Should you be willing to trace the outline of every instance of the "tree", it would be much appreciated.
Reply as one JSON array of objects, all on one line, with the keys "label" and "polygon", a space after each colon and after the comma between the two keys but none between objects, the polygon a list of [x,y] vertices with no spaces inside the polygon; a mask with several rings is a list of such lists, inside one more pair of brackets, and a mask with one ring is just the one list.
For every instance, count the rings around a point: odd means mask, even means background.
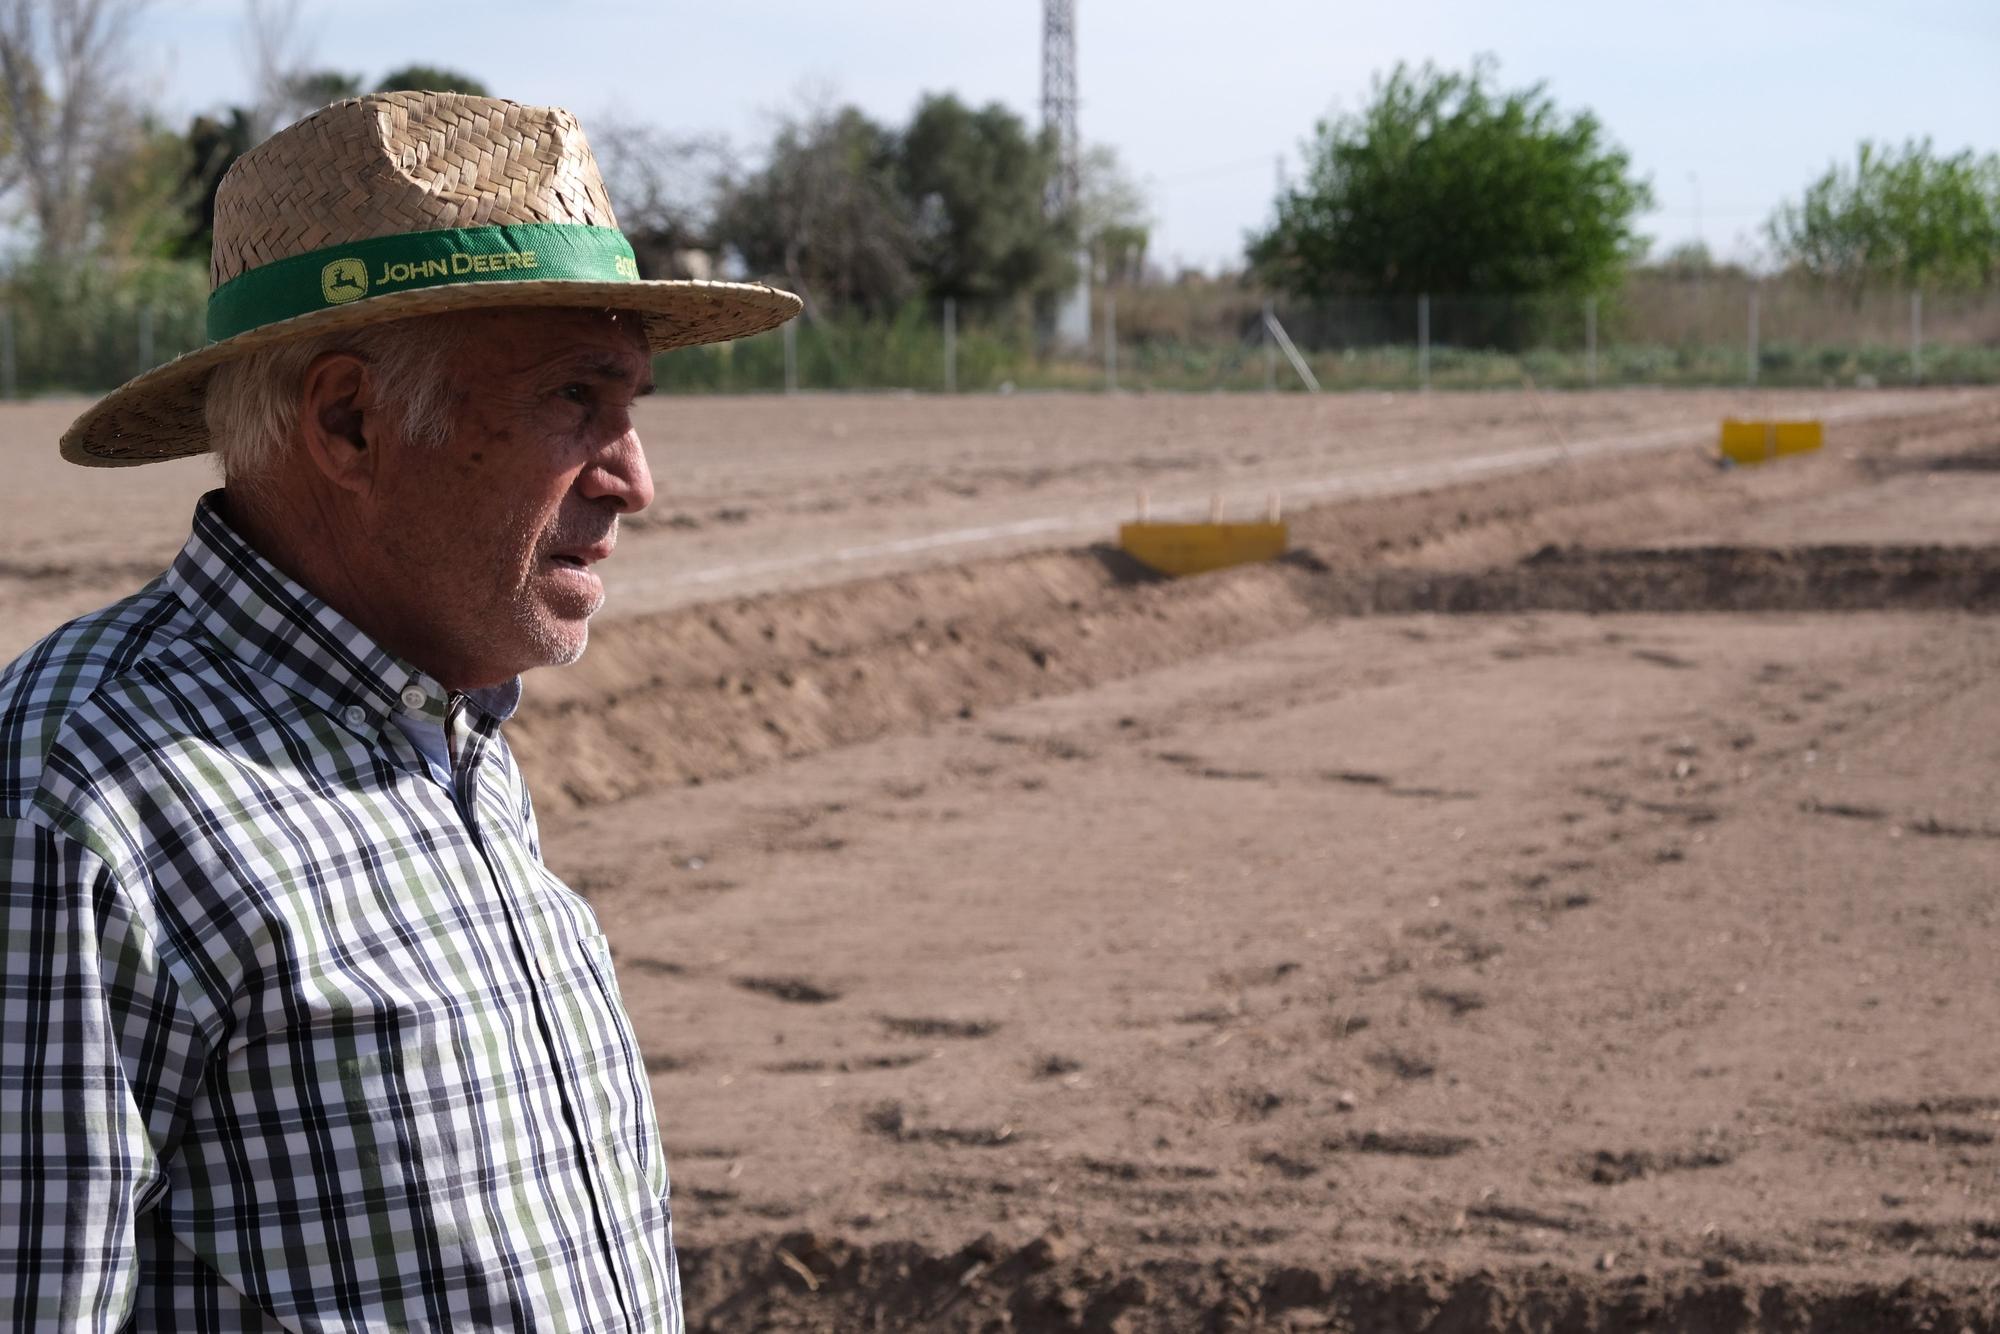
[{"label": "tree", "polygon": [[94,248],[104,254],[135,259],[186,259],[186,229],[193,201],[189,140],[147,118],[142,118],[99,161],[88,187],[87,204],[92,219]]},{"label": "tree", "polygon": [[1611,286],[1638,247],[1633,221],[1652,202],[1649,186],[1629,174],[1627,154],[1607,142],[1597,119],[1587,111],[1564,115],[1539,84],[1508,93],[1494,88],[1495,62],[1483,57],[1465,74],[1398,65],[1386,80],[1377,77],[1370,102],[1357,114],[1321,121],[1309,146],[1304,184],[1279,196],[1275,224],[1249,242],[1248,255],[1260,277],[1308,298],[1344,291],[1471,293],[1590,292]]},{"label": "tree", "polygon": [[727,142],[716,136],[677,136],[637,123],[604,116],[593,123],[589,138],[622,231],[632,243],[641,275],[647,278],[710,277],[718,197],[732,170]]},{"label": "tree", "polygon": [[242,40],[254,96],[246,111],[249,142],[256,143],[320,104],[303,105],[301,80],[305,55],[311,44],[300,23],[300,0],[245,0]]},{"label": "tree", "polygon": [[951,95],[932,95],[921,101],[901,141],[896,182],[913,209],[917,244],[916,267],[932,297],[951,297],[970,307],[992,309],[1024,295],[1046,295],[1067,284],[1073,276],[1076,218],[1048,220],[1042,211],[1045,188],[1056,161],[1052,142],[1030,136],[1020,117],[997,102],[975,111]]},{"label": "tree", "polygon": [[360,95],[362,81],[360,76],[330,69],[326,70],[296,72],[286,80],[285,90],[294,106],[299,108],[300,114],[307,114],[324,106]]},{"label": "tree", "polygon": [[814,109],[782,121],[761,169],[726,186],[715,226],[718,241],[735,250],[751,273],[781,280],[805,302],[807,318],[820,319],[823,303],[832,302],[879,312],[899,306],[915,292],[914,243],[907,209],[896,188],[897,136],[851,106],[836,110]]},{"label": "tree", "polygon": [[376,92],[411,90],[468,94],[478,96],[491,96],[488,88],[479,80],[471,76],[445,68],[422,65],[410,65],[388,72],[377,86]]},{"label": "tree", "polygon": [[1860,286],[1873,282],[1894,282],[1915,286],[1972,288],[1990,284],[2000,277],[2000,155],[1975,156],[1969,149],[1948,157],[1936,156],[1929,140],[1906,142],[1899,151],[1862,141],[1852,171],[1835,165],[1808,187],[1799,201],[1781,205],[1766,227],[1782,260],[1815,277]]},{"label": "tree", "polygon": [[1152,224],[1144,191],[1125,169],[1114,148],[1098,144],[1086,150],[1081,160],[1077,226],[1084,250],[1090,255],[1095,280],[1111,284],[1136,283],[1142,280]]},{"label": "tree", "polygon": [[[365,86],[362,76],[341,71],[309,68],[306,61],[315,43],[301,21],[302,0],[245,0],[244,45],[257,95],[250,116],[253,142],[325,105],[359,95]],[[460,71],[414,63],[388,72],[376,86],[378,92],[413,90],[490,95],[484,83]]]},{"label": "tree", "polygon": [[38,251],[44,261],[61,262],[74,256],[87,244],[91,182],[102,162],[127,148],[138,124],[120,84],[128,26],[144,0],[5,0],[0,5],[0,94],[13,143],[4,186],[24,185],[36,227]]},{"label": "tree", "polygon": [[1692,240],[1675,245],[1649,266],[1663,273],[1679,278],[1704,276],[1717,268],[1712,253],[1704,241]]}]

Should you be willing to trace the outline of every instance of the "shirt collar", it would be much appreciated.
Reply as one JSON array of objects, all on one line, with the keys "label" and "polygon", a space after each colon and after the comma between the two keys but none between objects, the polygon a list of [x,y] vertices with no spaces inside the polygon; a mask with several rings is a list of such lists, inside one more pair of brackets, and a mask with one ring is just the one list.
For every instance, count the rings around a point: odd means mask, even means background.
[{"label": "shirt collar", "polygon": [[[232,656],[358,731],[375,731],[397,711],[443,725],[450,694],[438,681],[382,649],[358,627],[265,559],[229,524],[223,513],[224,493],[216,489],[197,503],[191,535],[166,575],[166,583],[202,625]],[[470,692],[468,700],[499,723],[512,715],[520,697],[520,679],[516,677],[500,685]]]}]

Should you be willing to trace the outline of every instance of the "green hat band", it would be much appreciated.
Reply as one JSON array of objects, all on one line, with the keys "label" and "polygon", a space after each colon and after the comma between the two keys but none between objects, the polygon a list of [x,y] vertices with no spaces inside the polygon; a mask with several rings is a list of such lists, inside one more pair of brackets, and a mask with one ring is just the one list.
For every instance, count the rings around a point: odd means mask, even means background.
[{"label": "green hat band", "polygon": [[310,252],[251,269],[217,288],[209,298],[206,323],[209,340],[218,341],[279,321],[391,293],[467,283],[538,281],[636,282],[640,279],[630,242],[615,228],[576,224],[541,223],[418,232],[372,238]]}]

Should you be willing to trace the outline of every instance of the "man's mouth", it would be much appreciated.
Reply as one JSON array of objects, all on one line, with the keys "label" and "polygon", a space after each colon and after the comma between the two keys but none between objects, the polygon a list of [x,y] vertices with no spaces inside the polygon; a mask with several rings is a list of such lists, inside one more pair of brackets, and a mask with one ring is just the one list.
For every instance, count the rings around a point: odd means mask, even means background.
[{"label": "man's mouth", "polygon": [[584,570],[609,557],[612,551],[612,541],[608,539],[602,542],[574,546],[553,551],[549,555],[550,562],[563,567]]}]

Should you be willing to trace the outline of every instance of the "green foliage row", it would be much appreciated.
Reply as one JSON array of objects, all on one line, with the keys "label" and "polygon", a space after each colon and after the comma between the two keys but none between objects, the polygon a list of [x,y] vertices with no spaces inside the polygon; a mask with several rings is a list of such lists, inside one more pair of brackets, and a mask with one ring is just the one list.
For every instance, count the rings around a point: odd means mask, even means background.
[{"label": "green foliage row", "polygon": [[[941,329],[934,309],[912,301],[883,321],[853,314],[794,327],[797,384],[808,388],[945,390],[946,370]],[[680,350],[657,357],[653,366],[657,385],[664,392],[759,392],[785,389],[785,334],[780,330],[735,342]],[[962,391],[996,390],[1009,383],[1024,387],[1047,383],[1035,377],[1044,372],[1030,324],[1018,321],[961,330],[956,339],[956,386]]]},{"label": "green foliage row", "polygon": [[[1643,284],[1600,301],[1595,379],[1584,351],[1580,302],[1539,298],[1435,298],[1428,380],[1433,388],[1733,385],[1746,377],[1740,291],[1716,294],[1729,308],[1730,324],[1698,323],[1681,331]],[[1,332],[11,332],[16,392],[100,392],[201,343],[207,274],[191,262],[23,266],[0,286]],[[1254,320],[1259,300],[1248,290],[1211,303],[1140,289],[1120,295],[1117,380],[1122,388],[1173,390],[1296,388],[1296,375],[1267,346]],[[852,311],[794,325],[797,385],[806,390],[945,390],[944,336],[937,306],[913,299],[882,318]],[[1279,309],[1322,384],[1330,389],[1403,389],[1419,383],[1412,298],[1345,299],[1312,309]],[[1774,386],[1906,384],[1916,380],[1907,338],[1882,338],[1867,321],[1844,326],[1813,317],[1790,325],[1812,335],[1768,329],[1760,347],[1759,383]],[[964,318],[956,338],[956,386],[962,391],[1103,388],[1107,379],[1102,349],[1060,355],[1041,342],[1031,317]],[[776,331],[738,342],[676,351],[658,358],[654,372],[663,391],[692,393],[773,392],[785,388],[785,334]],[[1939,319],[1921,354],[1921,380],[1931,384],[2000,384],[2000,346],[1992,307],[1971,306]]]},{"label": "green foliage row", "polygon": [[[1434,390],[1731,387],[1746,383],[1745,353],[1741,345],[1616,344],[1600,349],[1594,367],[1580,351],[1549,348],[1516,353],[1434,346],[1430,349],[1428,384]],[[1919,376],[1906,347],[1876,344],[1855,347],[1774,343],[1760,349],[1759,386],[1776,388],[2000,384],[2000,347],[1958,346],[1926,347]],[[1284,360],[1268,360],[1262,349],[1208,344],[1121,347],[1117,387],[1134,391],[1296,391],[1304,387]],[[799,386],[804,391],[942,390],[944,366],[936,341],[915,348],[886,336],[879,339],[849,339],[843,355],[828,355],[803,342],[800,349]],[[670,392],[780,392],[784,387],[782,348],[769,336],[737,345],[731,352],[698,348],[664,355],[654,366],[662,388]],[[1018,390],[1099,390],[1108,386],[1103,362],[1084,358],[1040,358],[996,340],[960,350],[959,385],[963,392]],[[1325,390],[1412,390],[1424,385],[1414,344],[1306,353],[1306,361]],[[883,376],[867,373],[890,365],[901,369]]]},{"label": "green foliage row", "polygon": [[173,261],[135,261],[116,266],[98,263],[29,264],[18,267],[0,285],[0,352],[11,338],[13,388],[18,393],[103,391],[204,343],[208,276],[205,266]]}]

